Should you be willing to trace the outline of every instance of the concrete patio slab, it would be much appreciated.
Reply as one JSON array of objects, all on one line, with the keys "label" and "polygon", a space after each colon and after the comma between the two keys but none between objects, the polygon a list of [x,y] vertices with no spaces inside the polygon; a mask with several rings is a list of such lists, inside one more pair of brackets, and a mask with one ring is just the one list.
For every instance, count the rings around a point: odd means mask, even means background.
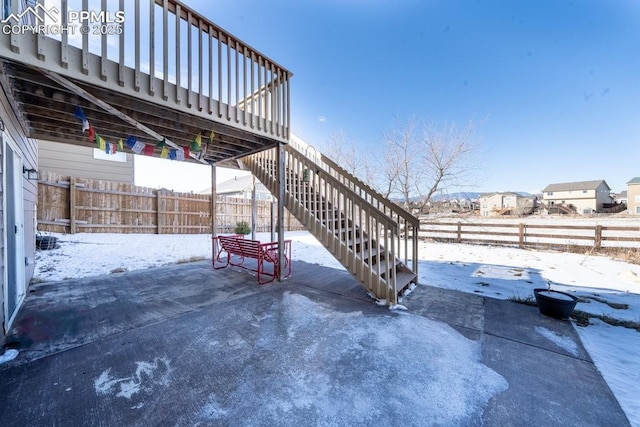
[{"label": "concrete patio slab", "polygon": [[241,425],[555,425],[629,425],[622,410],[583,348],[571,324],[543,317],[534,308],[421,285],[402,301],[408,311],[393,311],[375,305],[350,275],[342,271],[296,261],[292,279],[260,287],[248,271],[232,269],[213,271],[206,261],[82,280],[34,285],[8,339],[8,346],[20,349],[19,358],[0,366],[0,418],[3,426],[46,425]]}]

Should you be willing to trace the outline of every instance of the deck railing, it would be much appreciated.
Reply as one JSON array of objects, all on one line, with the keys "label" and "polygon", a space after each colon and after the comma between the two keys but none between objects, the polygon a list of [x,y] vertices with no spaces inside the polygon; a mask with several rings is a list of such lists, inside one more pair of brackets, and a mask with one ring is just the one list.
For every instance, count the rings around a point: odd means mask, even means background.
[{"label": "deck railing", "polygon": [[136,96],[186,111],[284,141],[288,141],[290,122],[290,72],[272,60],[179,1],[171,0],[104,0],[98,1],[74,0],[9,0],[4,3],[0,37],[0,57],[35,66],[72,78],[125,93],[135,92]]}]

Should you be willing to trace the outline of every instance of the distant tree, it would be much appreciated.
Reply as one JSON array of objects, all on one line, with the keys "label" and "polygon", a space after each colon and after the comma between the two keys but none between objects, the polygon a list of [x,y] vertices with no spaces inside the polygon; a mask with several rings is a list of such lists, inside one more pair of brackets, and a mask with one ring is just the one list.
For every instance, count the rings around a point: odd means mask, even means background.
[{"label": "distant tree", "polygon": [[475,124],[471,120],[464,128],[460,128],[454,123],[447,123],[439,125],[421,123],[414,117],[392,131],[384,134],[384,144],[385,150],[384,161],[380,168],[381,173],[377,184],[380,192],[388,198],[394,196],[400,199],[405,207],[409,207],[412,200],[419,200],[420,207],[424,207],[438,191],[447,193],[450,188],[467,186],[472,175],[474,154],[478,151],[473,139]]},{"label": "distant tree", "polygon": [[328,139],[323,145],[322,152],[328,157],[348,172],[365,182],[369,182],[371,177],[371,169],[367,151],[360,148],[354,139],[350,138],[341,130],[331,134]]}]

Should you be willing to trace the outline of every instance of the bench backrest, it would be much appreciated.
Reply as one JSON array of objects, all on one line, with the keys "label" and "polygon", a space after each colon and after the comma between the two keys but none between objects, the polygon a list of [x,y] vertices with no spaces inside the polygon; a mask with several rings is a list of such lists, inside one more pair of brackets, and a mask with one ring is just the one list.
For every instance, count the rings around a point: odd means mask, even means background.
[{"label": "bench backrest", "polygon": [[260,242],[256,240],[249,240],[235,237],[219,236],[220,242],[223,249],[227,252],[251,258],[256,258],[256,259],[262,255],[259,246]]}]

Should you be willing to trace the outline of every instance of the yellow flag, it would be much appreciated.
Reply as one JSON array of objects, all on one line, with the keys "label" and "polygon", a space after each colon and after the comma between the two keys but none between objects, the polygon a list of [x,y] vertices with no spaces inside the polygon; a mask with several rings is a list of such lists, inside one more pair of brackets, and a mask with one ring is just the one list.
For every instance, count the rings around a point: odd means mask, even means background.
[{"label": "yellow flag", "polygon": [[200,151],[201,149],[202,141],[202,137],[200,133],[191,141],[190,147],[191,151]]},{"label": "yellow flag", "polygon": [[215,133],[212,131],[211,130],[210,137],[210,139],[212,142],[215,137]]},{"label": "yellow flag", "polygon": [[161,152],[160,157],[165,159],[169,157],[169,148],[167,146],[163,146]]},{"label": "yellow flag", "polygon": [[117,145],[117,150],[121,152],[124,151],[124,145],[122,137],[118,142]]},{"label": "yellow flag", "polygon": [[101,151],[105,151],[106,146],[106,142],[105,139],[98,135],[98,142],[99,148]]}]

